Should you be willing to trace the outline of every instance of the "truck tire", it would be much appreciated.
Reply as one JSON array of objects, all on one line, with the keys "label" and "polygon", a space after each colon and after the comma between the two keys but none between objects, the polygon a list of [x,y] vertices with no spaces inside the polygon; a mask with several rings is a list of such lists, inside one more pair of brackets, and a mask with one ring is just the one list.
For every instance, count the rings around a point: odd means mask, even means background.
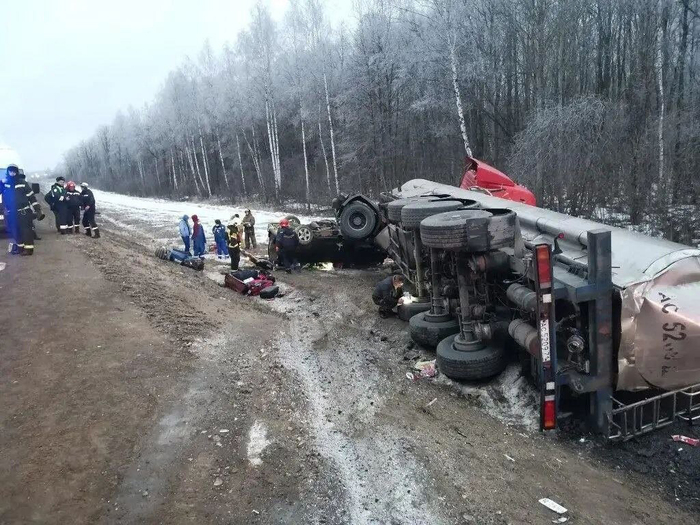
[{"label": "truck tire", "polygon": [[300,244],[305,246],[310,244],[313,240],[314,236],[313,231],[310,227],[306,226],[300,226],[296,231]]},{"label": "truck tire", "polygon": [[411,318],[417,314],[430,310],[431,304],[430,302],[411,302],[413,303],[404,304],[397,306],[397,314],[398,318],[404,321],[408,322]]},{"label": "truck tire", "polygon": [[475,201],[467,201],[466,204],[460,200],[450,199],[439,199],[441,200],[419,201],[412,202],[404,206],[401,210],[401,224],[406,229],[418,229],[422,220],[431,216],[446,212],[454,211],[466,208],[471,209],[480,207]]},{"label": "truck tire", "polygon": [[378,222],[378,218],[374,210],[368,205],[361,201],[356,201],[351,203],[343,209],[340,218],[340,230],[343,237],[353,240],[363,240],[370,236],[376,227]]},{"label": "truck tire", "polygon": [[421,221],[420,230],[421,239],[425,247],[459,251],[476,252],[485,252],[513,245],[515,236],[515,224],[516,214],[510,210],[502,209],[468,209],[434,215]]},{"label": "truck tire", "polygon": [[425,317],[427,312],[422,312],[410,318],[409,325],[409,330],[411,338],[417,344],[427,348],[434,349],[444,339],[459,332],[459,323],[456,319],[452,318],[445,321],[431,321]]},{"label": "truck tire", "polygon": [[401,215],[403,207],[407,205],[418,201],[418,198],[405,198],[391,201],[392,202],[387,203],[386,208],[387,220],[392,223],[397,224],[401,221]]},{"label": "truck tire", "polygon": [[499,374],[505,369],[506,364],[504,348],[496,346],[486,346],[479,350],[467,352],[458,351],[454,349],[452,345],[456,335],[452,335],[442,340],[437,346],[436,355],[436,363],[439,371],[449,378],[457,380],[479,380],[489,378]]}]

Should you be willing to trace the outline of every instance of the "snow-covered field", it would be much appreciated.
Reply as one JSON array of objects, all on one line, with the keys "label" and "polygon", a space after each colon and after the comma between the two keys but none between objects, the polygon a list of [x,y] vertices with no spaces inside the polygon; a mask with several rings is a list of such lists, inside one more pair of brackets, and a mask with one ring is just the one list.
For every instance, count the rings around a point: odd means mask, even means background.
[{"label": "snow-covered field", "polygon": [[[101,214],[98,220],[106,221],[137,234],[144,229],[144,222],[147,226],[143,236],[156,239],[158,244],[173,245],[180,245],[181,241],[178,230],[178,222],[183,215],[197,215],[204,226],[208,244],[213,242],[212,228],[216,219],[220,219],[225,225],[236,212],[243,218],[245,209],[232,206],[136,197],[98,190],[94,190],[96,201],[96,208]],[[256,238],[259,244],[265,245],[267,241],[267,229],[269,223],[278,223],[287,213],[252,209],[256,222]],[[320,218],[294,214],[304,223]]]}]

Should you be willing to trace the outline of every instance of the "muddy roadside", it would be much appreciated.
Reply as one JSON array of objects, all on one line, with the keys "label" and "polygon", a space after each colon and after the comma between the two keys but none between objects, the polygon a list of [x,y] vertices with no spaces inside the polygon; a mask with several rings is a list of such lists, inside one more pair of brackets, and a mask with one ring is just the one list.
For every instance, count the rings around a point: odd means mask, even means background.
[{"label": "muddy roadside", "polygon": [[[45,301],[61,301],[67,290],[46,284],[56,275],[70,275],[70,282],[89,274],[91,297],[82,310],[64,317],[64,324],[77,325],[83,312],[94,315],[94,331],[80,334],[90,346],[96,333],[124,345],[126,354],[109,354],[120,366],[106,366],[91,354],[77,361],[49,363],[63,375],[55,379],[51,402],[33,404],[41,385],[32,383],[4,409],[2,423],[14,433],[4,446],[22,460],[12,464],[15,478],[0,478],[9,505],[2,507],[0,523],[28,517],[34,501],[21,502],[30,489],[40,488],[35,497],[48,497],[39,520],[70,515],[78,523],[176,523],[185,521],[223,523],[544,523],[554,518],[537,500],[548,496],[567,507],[573,523],[673,523],[694,520],[649,485],[642,474],[612,467],[582,447],[531,431],[521,406],[511,407],[509,385],[465,388],[444,380],[411,382],[404,376],[418,350],[411,347],[401,321],[377,319],[368,291],[381,274],[373,271],[309,272],[280,277],[287,296],[270,302],[238,296],[220,287],[207,276],[151,257],[152,246],[108,228],[99,246],[84,237],[59,240],[45,249],[62,255],[36,262],[36,291],[44,298],[38,303],[12,296],[20,306],[12,325],[29,316],[41,317],[47,331],[37,343],[68,355],[71,346],[51,338],[52,309]],[[67,471],[43,460],[45,452],[68,463],[78,453],[59,438],[50,451],[40,447],[50,434],[74,433],[73,441],[85,446],[95,423],[82,415],[89,412],[106,413],[103,433],[114,443],[99,453],[88,447],[87,464],[75,466],[78,480],[57,489]],[[52,406],[65,401],[70,418],[53,427],[12,426],[17,413],[30,409],[42,421],[57,420]],[[16,375],[29,355],[45,368],[48,362],[16,336],[17,355],[7,372]],[[109,317],[121,326],[117,311],[131,316],[121,331],[107,332]],[[151,405],[139,413],[132,410],[149,387]],[[90,362],[92,370],[107,370],[90,381],[82,373]],[[128,356],[146,355],[137,374]],[[146,354],[148,332],[161,343]],[[68,394],[63,383],[69,374],[78,386]],[[32,456],[24,457],[24,438]]]}]

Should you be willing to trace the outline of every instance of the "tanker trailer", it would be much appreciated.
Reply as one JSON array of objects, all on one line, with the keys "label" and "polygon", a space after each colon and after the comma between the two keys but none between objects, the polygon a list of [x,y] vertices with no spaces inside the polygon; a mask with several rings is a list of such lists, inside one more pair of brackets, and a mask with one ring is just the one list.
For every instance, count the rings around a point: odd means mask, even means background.
[{"label": "tanker trailer", "polygon": [[[476,192],[416,178],[393,191],[389,196],[415,208],[426,207],[420,202],[444,199],[469,203],[465,208],[424,218],[419,227],[424,261],[416,266],[425,269],[420,279],[430,292],[431,311],[411,319],[412,332],[443,336],[435,323],[446,322],[457,332],[439,341],[436,359],[446,375],[459,379],[475,379],[502,371],[509,345],[515,345],[530,358],[524,360],[541,392],[541,427],[547,429],[556,427],[560,389],[588,396],[593,426],[613,439],[624,439],[669,424],[677,417],[700,421],[700,250],[672,242]],[[386,229],[376,239],[402,239],[400,221],[387,221]],[[648,392],[651,396],[627,405],[618,400],[623,392]],[[400,258],[401,250],[390,250],[391,257]]]}]

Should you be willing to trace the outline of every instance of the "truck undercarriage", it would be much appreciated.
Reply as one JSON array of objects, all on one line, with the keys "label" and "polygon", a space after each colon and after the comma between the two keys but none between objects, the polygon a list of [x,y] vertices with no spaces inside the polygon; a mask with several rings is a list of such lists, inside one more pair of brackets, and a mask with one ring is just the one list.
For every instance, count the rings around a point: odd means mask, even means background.
[{"label": "truck undercarriage", "polygon": [[410,335],[420,345],[436,348],[437,365],[443,374],[456,380],[481,380],[501,373],[509,360],[518,359],[540,392],[541,429],[554,429],[569,399],[585,400],[590,426],[612,440],[624,440],[669,424],[679,417],[691,423],[700,421],[700,314],[689,298],[700,291],[700,251],[484,194],[416,179],[383,196],[377,208],[380,227],[374,240],[397,264],[414,287],[418,313],[410,318]]}]

